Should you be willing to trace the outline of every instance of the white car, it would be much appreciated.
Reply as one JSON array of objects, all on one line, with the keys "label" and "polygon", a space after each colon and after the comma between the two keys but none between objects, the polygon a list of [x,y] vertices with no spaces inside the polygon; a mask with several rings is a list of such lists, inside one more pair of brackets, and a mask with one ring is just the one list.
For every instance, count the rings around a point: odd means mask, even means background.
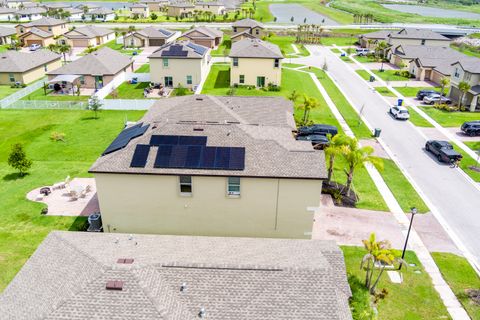
[{"label": "white car", "polygon": [[357,48],[356,50],[356,54],[359,56],[364,56],[368,55],[371,51],[369,49],[365,48]]},{"label": "white car", "polygon": [[42,47],[38,44],[31,44],[29,47],[29,51],[35,51],[41,48]]},{"label": "white car", "polygon": [[408,109],[402,106],[394,106],[390,108],[390,113],[395,119],[404,120],[408,120],[410,116],[409,113]]}]

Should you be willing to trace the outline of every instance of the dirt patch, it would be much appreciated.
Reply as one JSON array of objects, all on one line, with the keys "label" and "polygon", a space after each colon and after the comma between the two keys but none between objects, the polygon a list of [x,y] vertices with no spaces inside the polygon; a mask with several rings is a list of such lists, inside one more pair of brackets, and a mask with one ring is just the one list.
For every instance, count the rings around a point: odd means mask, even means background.
[{"label": "dirt patch", "polygon": [[480,289],[469,289],[465,291],[467,295],[475,305],[480,306]]},{"label": "dirt patch", "polygon": [[346,186],[335,182],[323,182],[322,193],[324,194],[328,194],[332,196],[333,201],[336,206],[348,207],[355,208],[357,203],[359,199],[353,190],[350,190],[350,192],[348,195],[346,191],[347,190]]}]

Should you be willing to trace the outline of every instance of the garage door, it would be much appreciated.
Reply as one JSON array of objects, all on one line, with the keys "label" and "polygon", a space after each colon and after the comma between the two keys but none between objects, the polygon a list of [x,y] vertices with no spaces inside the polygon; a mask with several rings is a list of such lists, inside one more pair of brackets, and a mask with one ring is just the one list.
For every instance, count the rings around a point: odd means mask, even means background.
[{"label": "garage door", "polygon": [[73,47],[88,47],[89,43],[88,40],[83,40],[84,39],[80,40],[74,40],[72,41]]},{"label": "garage door", "polygon": [[41,46],[43,45],[42,40],[26,40],[26,45],[29,46],[33,44],[37,44]]},{"label": "garage door", "polygon": [[149,46],[161,46],[165,43],[164,39],[149,39]]}]

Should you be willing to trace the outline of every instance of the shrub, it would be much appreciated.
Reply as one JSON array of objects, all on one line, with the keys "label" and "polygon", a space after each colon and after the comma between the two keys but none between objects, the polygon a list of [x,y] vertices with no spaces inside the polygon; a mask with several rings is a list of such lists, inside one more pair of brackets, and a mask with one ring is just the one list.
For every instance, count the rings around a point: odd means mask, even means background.
[{"label": "shrub", "polygon": [[65,133],[57,132],[55,131],[51,133],[50,138],[53,141],[60,141],[65,142]]},{"label": "shrub", "polygon": [[154,13],[151,13],[150,16],[151,21],[152,20],[156,20],[158,17],[158,15]]},{"label": "shrub", "polygon": [[268,83],[267,87],[267,91],[276,92],[280,91],[280,87],[279,86],[272,83]]},{"label": "shrub", "polygon": [[179,84],[177,88],[175,90],[175,95],[178,96],[184,96],[188,94],[188,89],[184,87]]}]

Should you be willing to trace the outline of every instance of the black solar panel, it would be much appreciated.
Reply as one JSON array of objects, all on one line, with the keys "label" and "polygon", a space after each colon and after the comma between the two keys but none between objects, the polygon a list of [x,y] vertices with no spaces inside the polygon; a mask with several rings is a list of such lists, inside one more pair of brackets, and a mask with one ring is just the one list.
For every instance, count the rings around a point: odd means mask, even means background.
[{"label": "black solar panel", "polygon": [[121,132],[107,148],[101,155],[105,155],[121,149],[125,147],[129,142],[130,140],[135,138],[144,134],[147,129],[148,129],[149,125],[142,126],[144,123],[140,123],[125,129]]},{"label": "black solar panel", "polygon": [[225,169],[229,169],[230,153],[230,148],[226,147],[217,147],[215,158],[215,162],[214,169],[225,170]]},{"label": "black solar panel", "polygon": [[171,45],[168,50],[164,50],[162,53],[162,56],[172,56],[185,57],[188,55],[188,51],[183,51],[183,46],[179,45]]},{"label": "black solar panel", "polygon": [[206,145],[207,141],[207,136],[188,136],[166,135],[152,135],[150,141],[150,145],[154,146],[165,145]]},{"label": "black solar panel", "polygon": [[136,147],[130,166],[131,167],[145,167],[148,157],[150,149],[150,145],[138,144]]},{"label": "black solar panel", "polygon": [[198,45],[192,43],[188,43],[187,46],[194,50],[195,53],[202,55],[205,53],[208,48]]},{"label": "black solar panel", "polygon": [[172,146],[172,154],[170,158],[169,167],[174,168],[185,168],[185,165],[187,156],[188,146],[177,145],[176,146]]},{"label": "black solar panel", "polygon": [[172,152],[172,146],[170,145],[163,145],[158,148],[158,150],[154,165],[155,168],[169,168],[169,165]]},{"label": "black solar panel", "polygon": [[214,168],[215,161],[216,147],[203,147],[202,150],[201,160],[200,163],[199,168],[204,169],[209,169]]},{"label": "black solar panel", "polygon": [[245,166],[245,148],[233,147],[232,147],[230,151],[230,155],[229,168],[231,170],[243,170]]},{"label": "black solar panel", "polygon": [[204,147],[200,146],[188,146],[187,155],[185,165],[185,167],[190,168],[199,168],[201,159],[202,151],[202,149],[206,149]]}]

